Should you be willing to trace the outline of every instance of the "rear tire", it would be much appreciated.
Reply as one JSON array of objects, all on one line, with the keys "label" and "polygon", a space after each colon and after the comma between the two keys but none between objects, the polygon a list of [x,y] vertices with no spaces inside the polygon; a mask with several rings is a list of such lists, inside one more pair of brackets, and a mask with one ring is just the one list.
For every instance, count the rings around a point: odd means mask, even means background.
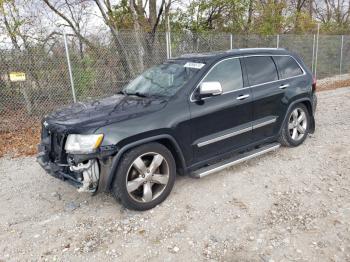
[{"label": "rear tire", "polygon": [[294,105],[288,113],[285,123],[284,123],[278,140],[283,146],[290,147],[294,147],[298,146],[303,143],[307,136],[308,135],[311,122],[310,121],[310,116],[308,110],[304,104],[299,103],[299,104]]},{"label": "rear tire", "polygon": [[142,211],[150,209],[164,201],[170,193],[174,184],[176,176],[176,167],[174,158],[169,150],[164,146],[158,143],[149,143],[131,149],[124,154],[121,159],[113,182],[112,191],[114,197],[122,203],[127,208]]}]

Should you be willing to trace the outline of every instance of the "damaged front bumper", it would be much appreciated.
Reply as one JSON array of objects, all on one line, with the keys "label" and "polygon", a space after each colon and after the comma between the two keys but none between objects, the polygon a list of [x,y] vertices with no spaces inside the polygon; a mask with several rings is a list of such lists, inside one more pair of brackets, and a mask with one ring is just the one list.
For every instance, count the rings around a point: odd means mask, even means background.
[{"label": "damaged front bumper", "polygon": [[107,174],[109,175],[113,154],[115,154],[115,150],[108,149],[98,153],[82,155],[73,155],[65,154],[66,161],[54,161],[50,155],[50,150],[45,144],[39,144],[38,149],[39,153],[37,157],[37,161],[47,173],[54,177],[67,182],[77,188],[78,188],[78,192],[85,192],[94,193],[98,191],[106,191],[107,187],[105,183]]}]

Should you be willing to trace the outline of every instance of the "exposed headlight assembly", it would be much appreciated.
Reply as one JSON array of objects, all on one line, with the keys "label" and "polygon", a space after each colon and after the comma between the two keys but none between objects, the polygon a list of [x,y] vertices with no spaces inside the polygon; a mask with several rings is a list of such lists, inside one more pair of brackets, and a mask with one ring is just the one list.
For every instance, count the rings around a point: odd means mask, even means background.
[{"label": "exposed headlight assembly", "polygon": [[65,146],[65,150],[69,153],[74,154],[84,154],[93,153],[98,149],[102,142],[103,138],[103,134],[82,135],[74,134],[69,134],[67,138]]}]

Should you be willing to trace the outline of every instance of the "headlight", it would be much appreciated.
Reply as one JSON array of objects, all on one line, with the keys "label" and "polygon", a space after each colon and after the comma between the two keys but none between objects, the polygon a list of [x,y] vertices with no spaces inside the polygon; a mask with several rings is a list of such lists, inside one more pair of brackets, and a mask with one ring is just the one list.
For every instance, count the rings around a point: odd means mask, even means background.
[{"label": "headlight", "polygon": [[92,153],[96,151],[97,148],[101,145],[103,138],[103,134],[84,135],[70,134],[67,138],[65,146],[65,150],[69,153],[82,154]]}]

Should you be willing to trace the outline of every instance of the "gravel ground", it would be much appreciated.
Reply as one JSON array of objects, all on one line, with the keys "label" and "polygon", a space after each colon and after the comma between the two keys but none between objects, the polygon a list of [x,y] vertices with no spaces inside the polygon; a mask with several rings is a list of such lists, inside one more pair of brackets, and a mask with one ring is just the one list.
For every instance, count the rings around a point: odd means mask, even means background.
[{"label": "gravel ground", "polygon": [[34,260],[65,261],[97,260],[144,261],[200,261],[204,260],[225,261],[350,261],[350,87],[319,93],[319,104],[316,117],[317,127],[315,134],[311,135],[302,146],[290,149],[283,148],[245,163],[199,180],[179,176],[171,195],[164,203],[150,211],[140,212],[126,210],[109,195],[101,194],[94,197],[78,193],[74,188],[63,182],[46,175],[33,158],[0,158],[0,261]]}]

